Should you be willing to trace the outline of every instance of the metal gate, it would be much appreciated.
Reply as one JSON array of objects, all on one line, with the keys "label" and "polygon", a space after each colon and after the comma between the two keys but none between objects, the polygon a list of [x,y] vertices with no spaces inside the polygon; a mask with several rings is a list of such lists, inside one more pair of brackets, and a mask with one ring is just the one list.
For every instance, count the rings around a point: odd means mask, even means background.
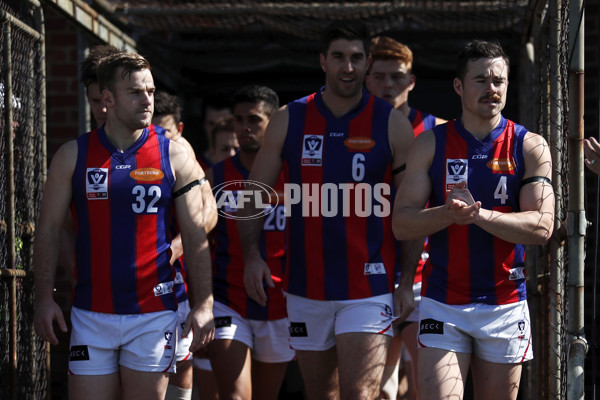
[{"label": "metal gate", "polygon": [[0,154],[2,159],[0,165],[0,297],[0,345],[2,349],[0,361],[0,399],[42,399],[47,397],[48,368],[47,345],[36,336],[32,325],[34,306],[32,268],[32,247],[35,225],[38,215],[46,164],[45,149],[45,88],[43,16],[41,6],[37,0],[29,0],[17,2],[0,2],[0,29]]}]

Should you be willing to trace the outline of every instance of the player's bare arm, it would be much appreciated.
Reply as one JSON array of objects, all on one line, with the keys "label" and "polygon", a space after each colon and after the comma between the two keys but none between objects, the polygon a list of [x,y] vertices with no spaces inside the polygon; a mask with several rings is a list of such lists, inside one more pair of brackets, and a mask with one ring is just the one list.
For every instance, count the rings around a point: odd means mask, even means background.
[{"label": "player's bare arm", "polygon": [[[263,278],[269,287],[273,287],[270,270],[260,255],[259,246],[259,240],[263,225],[262,219],[239,219],[238,224],[238,231],[242,245],[244,257],[244,285],[249,296],[263,306],[266,305],[267,297],[263,287]],[[282,162],[280,156],[287,132],[289,116],[287,108],[283,107],[272,116],[267,127],[261,148],[258,152],[249,175],[249,180],[257,181],[272,187],[276,184],[282,167]],[[254,203],[250,201],[250,205],[238,210],[239,216],[250,215],[256,215],[254,209]]]},{"label": "player's bare arm", "polygon": [[35,305],[34,326],[37,333],[42,339],[49,341],[54,345],[58,345],[58,340],[54,332],[53,324],[55,320],[63,333],[68,330],[61,309],[52,298],[58,257],[60,232],[70,205],[72,192],[71,181],[77,158],[77,145],[76,141],[70,141],[60,147],[52,160],[43,195],[40,216],[36,229],[33,261],[34,267]]},{"label": "player's bare arm", "polygon": [[200,167],[183,146],[172,142],[170,148],[170,156],[173,170],[176,181],[174,191],[182,192],[174,199],[176,210],[177,221],[180,229],[184,252],[186,256],[187,280],[192,308],[186,321],[183,333],[185,336],[192,329],[194,333],[193,341],[190,347],[190,352],[195,352],[214,338],[214,321],[212,311],[213,306],[211,264],[208,242],[203,223],[203,204],[200,186],[196,184],[200,175]]},{"label": "player's bare arm", "polygon": [[[415,272],[422,252],[424,237],[401,241],[402,252],[401,264],[402,268],[400,281],[397,288],[394,292],[394,314],[398,316],[397,323],[403,322],[414,309],[414,295],[412,290]],[[390,114],[389,124],[388,128],[391,148],[393,152],[394,185],[398,189],[406,175],[406,171],[396,172],[406,166],[410,149],[414,141],[414,131],[407,117],[401,112],[397,110],[393,110]]]},{"label": "player's bare arm", "polygon": [[480,209],[476,224],[495,236],[512,243],[527,244],[545,244],[552,234],[554,221],[554,191],[550,180],[552,175],[552,165],[549,147],[544,138],[536,133],[527,132],[523,142],[523,149],[525,164],[524,183],[519,193],[520,211],[511,213],[502,213],[491,210]]}]

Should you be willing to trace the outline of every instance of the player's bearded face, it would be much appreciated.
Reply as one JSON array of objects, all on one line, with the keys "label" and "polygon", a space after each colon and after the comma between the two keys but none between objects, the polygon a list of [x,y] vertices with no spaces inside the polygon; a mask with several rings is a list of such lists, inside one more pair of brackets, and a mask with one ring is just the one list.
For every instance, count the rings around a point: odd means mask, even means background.
[{"label": "player's bearded face", "polygon": [[321,65],[323,70],[326,74],[326,87],[339,97],[355,97],[361,93],[363,83],[367,68],[367,59],[362,42],[358,40],[349,41],[342,39],[337,39],[331,43],[326,55],[321,54]]}]

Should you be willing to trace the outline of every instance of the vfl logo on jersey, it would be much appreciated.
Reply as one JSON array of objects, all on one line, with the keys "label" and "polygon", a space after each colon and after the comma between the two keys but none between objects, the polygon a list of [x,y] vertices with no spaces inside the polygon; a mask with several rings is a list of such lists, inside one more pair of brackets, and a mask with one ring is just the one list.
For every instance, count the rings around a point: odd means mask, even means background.
[{"label": "vfl logo on jersey", "polygon": [[76,345],[78,346],[73,346],[70,348],[69,355],[69,361],[81,361],[88,360],[90,359],[87,345]]},{"label": "vfl logo on jersey", "polygon": [[386,270],[384,264],[382,263],[365,263],[364,266],[364,275],[369,275],[386,274]]},{"label": "vfl logo on jersey", "polygon": [[487,167],[491,169],[495,173],[514,174],[516,167],[514,160],[510,159],[492,159],[487,163]]},{"label": "vfl logo on jersey", "polygon": [[323,135],[304,135],[303,140],[302,158],[301,165],[304,166],[321,166],[322,164]]},{"label": "vfl logo on jersey", "polygon": [[169,281],[171,282],[165,282],[157,284],[153,289],[154,295],[155,296],[162,296],[166,294],[172,293],[173,291],[174,281]]},{"label": "vfl logo on jersey", "polygon": [[446,190],[450,190],[457,184],[463,181],[467,182],[468,172],[468,159],[446,159]]},{"label": "vfl logo on jersey", "polygon": [[369,152],[371,148],[375,146],[376,142],[372,138],[368,137],[360,136],[348,138],[344,141],[344,145],[351,151],[360,151]]},{"label": "vfl logo on jersey", "polygon": [[137,181],[142,181],[146,182],[157,181],[163,178],[165,174],[161,170],[154,168],[138,168],[130,173],[129,176]]},{"label": "vfl logo on jersey", "polygon": [[86,173],[86,195],[89,200],[102,199],[108,199],[108,168],[87,168]]}]

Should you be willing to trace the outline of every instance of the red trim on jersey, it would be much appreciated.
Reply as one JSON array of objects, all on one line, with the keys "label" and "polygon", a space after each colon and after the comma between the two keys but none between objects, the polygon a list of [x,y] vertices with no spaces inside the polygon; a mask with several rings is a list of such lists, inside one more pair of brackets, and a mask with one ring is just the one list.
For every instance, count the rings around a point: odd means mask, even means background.
[{"label": "red trim on jersey", "polygon": [[[514,253],[515,245],[494,236],[495,272],[494,281],[500,283],[507,279],[508,271],[513,267],[515,254]],[[519,295],[516,285],[496,284],[496,296],[498,304],[505,304],[517,302],[519,301]],[[513,212],[512,207],[507,206],[505,207],[494,207],[493,210],[504,213]]]},{"label": "red trim on jersey", "polygon": [[[90,243],[98,244],[90,247],[90,280],[95,283],[91,288],[91,309],[99,312],[108,313],[114,312],[110,265],[111,261],[110,243],[111,233],[110,200],[88,201],[88,219],[94,228],[89,231]],[[96,131],[89,136],[87,153],[86,168],[106,168],[110,170],[112,157],[100,142]],[[111,181],[106,181],[109,188]],[[92,221],[102,221],[98,223]]]},{"label": "red trim on jersey", "polygon": [[[452,291],[448,291],[446,302],[448,304],[465,304],[470,303],[470,269],[469,250],[470,242],[468,238],[468,226],[452,224],[447,228],[448,244],[447,287],[457,289]],[[445,160],[452,159],[467,159],[467,143],[457,132],[452,122],[448,123],[447,134]],[[448,167],[444,164],[444,182],[447,182]]]},{"label": "red trim on jersey", "polygon": [[[324,291],[323,293],[324,282],[323,253],[324,255],[322,232],[322,221],[321,216],[304,216],[305,241],[306,281],[311,281],[311,285],[307,284],[307,290],[306,297],[311,299],[320,300],[324,300]],[[311,94],[307,100],[305,123],[303,135],[309,135],[314,134],[319,135],[323,135],[323,139],[326,131],[326,120],[319,112],[316,106],[314,99],[315,94]],[[323,166],[309,167],[301,168],[301,182],[313,183],[317,184],[316,190],[318,191],[315,195],[318,200],[320,197],[320,184],[322,184]],[[323,141],[322,154],[324,154],[325,139]],[[304,191],[305,188],[303,184],[303,196],[307,195]]]},{"label": "red trim on jersey", "polygon": [[[345,218],[346,234],[346,241],[348,249],[353,249],[353,258],[347,260],[348,264],[348,287],[355,289],[348,292],[348,298],[360,298],[361,293],[367,293],[371,290],[367,279],[364,279],[364,271],[365,267],[364,260],[369,260],[369,250],[367,246],[367,226],[368,218],[358,216],[352,211],[349,217]],[[372,138],[372,132],[373,130],[371,126],[374,100],[375,96],[370,96],[369,103],[365,106],[365,110],[350,122],[348,130],[348,138],[363,137]],[[350,194],[350,210],[358,210],[356,202],[357,187],[361,182],[356,182],[354,188]],[[370,197],[366,195],[358,197],[364,199]],[[363,203],[361,209],[367,209]],[[373,191],[373,186],[369,188]]]},{"label": "red trim on jersey", "polygon": [[413,122],[412,120],[412,125],[414,133],[415,138],[416,137],[425,130],[425,127],[422,114],[419,110],[415,110],[415,118]]},{"label": "red trim on jersey", "polygon": [[[157,245],[155,241],[138,239],[136,242],[136,276],[138,284],[138,301],[141,313],[151,312],[163,308],[162,299],[158,296],[148,296],[147,293],[153,293],[155,282],[160,281],[158,275],[158,267],[156,263]],[[136,153],[136,165],[143,165],[149,168],[154,168],[162,170],[161,161],[161,155],[157,137],[152,130],[147,138],[146,151]],[[136,215],[136,238],[160,237],[157,228],[157,213],[147,214],[140,213]],[[150,188],[149,184],[160,184],[160,181],[144,182],[147,191]]]},{"label": "red trim on jersey", "polygon": [[507,120],[507,124],[504,132],[494,141],[494,151],[493,160],[498,160],[501,162],[511,164],[511,169],[503,168],[502,170],[492,169],[493,173],[507,174],[514,175],[516,172],[516,164],[513,156],[516,137],[514,133],[515,131],[514,122]]}]

